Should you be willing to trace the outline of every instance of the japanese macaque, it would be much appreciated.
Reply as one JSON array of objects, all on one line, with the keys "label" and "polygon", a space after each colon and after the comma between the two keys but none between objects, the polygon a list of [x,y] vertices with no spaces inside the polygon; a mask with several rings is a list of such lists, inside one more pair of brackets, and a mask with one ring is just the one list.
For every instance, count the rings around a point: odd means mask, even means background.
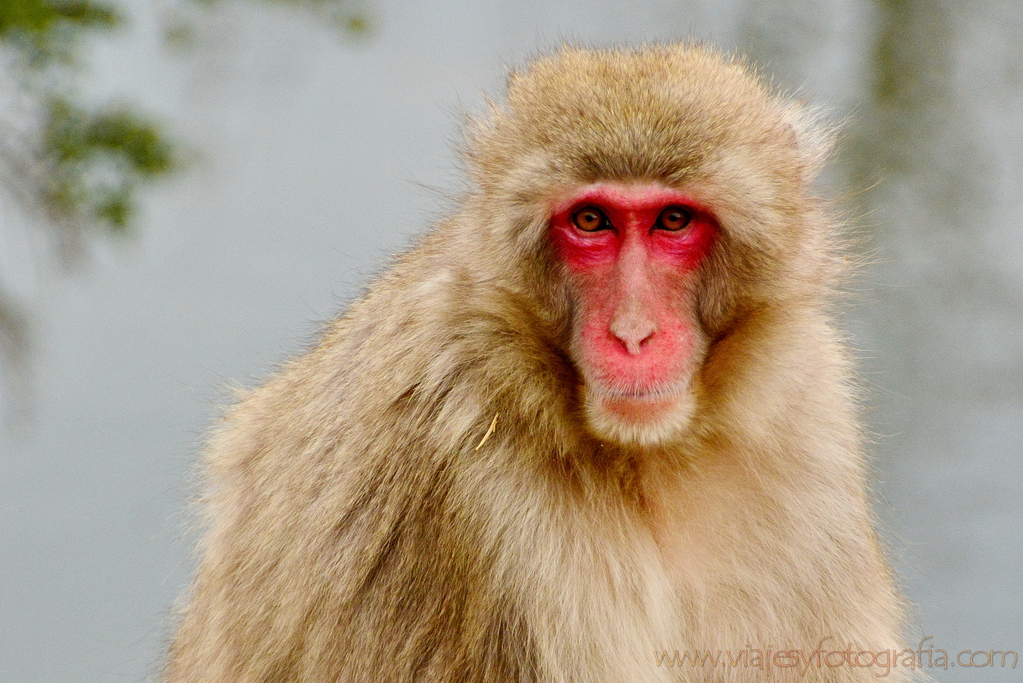
[{"label": "japanese macaque", "polygon": [[[317,346],[239,402],[212,433],[205,462],[204,535],[198,569],[163,676],[174,683],[522,682],[829,681],[907,680],[912,670],[886,656],[901,649],[902,604],[873,527],[848,353],[830,317],[843,262],[830,208],[810,187],[830,146],[830,133],[799,105],[770,92],[742,62],[702,47],[678,45],[628,50],[563,49],[511,75],[506,101],[470,123],[464,152],[470,184],[459,209],[429,232],[325,331]],[[708,651],[719,656],[717,665],[685,659]]]}]

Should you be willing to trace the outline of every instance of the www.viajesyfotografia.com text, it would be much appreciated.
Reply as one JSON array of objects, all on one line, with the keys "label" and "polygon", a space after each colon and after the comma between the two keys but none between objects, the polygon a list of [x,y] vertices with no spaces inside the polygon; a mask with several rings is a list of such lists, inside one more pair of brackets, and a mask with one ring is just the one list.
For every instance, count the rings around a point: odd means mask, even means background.
[{"label": "www.viajesyfotografia.com text", "polygon": [[798,669],[799,675],[804,675],[812,668],[834,668],[844,666],[875,669],[875,676],[886,677],[893,668],[919,669],[930,668],[948,669],[955,667],[1017,667],[1018,653],[1012,650],[962,650],[954,655],[928,644],[932,636],[923,637],[916,649],[860,650],[848,643],[846,649],[838,649],[831,636],[825,636],[818,644],[816,649],[809,652],[799,649],[771,648],[755,648],[749,645],[740,650],[695,650],[654,651],[658,666],[685,667],[750,668],[770,673],[772,669]]}]

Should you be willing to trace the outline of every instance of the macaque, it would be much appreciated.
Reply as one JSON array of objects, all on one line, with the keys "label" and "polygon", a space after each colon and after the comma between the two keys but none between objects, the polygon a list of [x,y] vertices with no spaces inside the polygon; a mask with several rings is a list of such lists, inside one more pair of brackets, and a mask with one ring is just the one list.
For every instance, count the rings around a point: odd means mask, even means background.
[{"label": "macaque", "polygon": [[[211,435],[205,461],[201,556],[163,676],[172,683],[343,683],[456,682],[635,683],[678,681],[877,681],[884,656],[900,650],[903,607],[874,528],[848,353],[831,317],[844,265],[833,210],[811,187],[831,144],[831,131],[800,105],[769,91],[742,61],[703,47],[675,45],[613,50],[562,49],[510,75],[507,99],[469,123],[464,153],[470,185],[458,209],[428,232],[323,333],[320,343],[232,407]],[[898,663],[881,680],[908,681],[914,671]],[[706,652],[719,656],[716,664],[694,659]]]}]

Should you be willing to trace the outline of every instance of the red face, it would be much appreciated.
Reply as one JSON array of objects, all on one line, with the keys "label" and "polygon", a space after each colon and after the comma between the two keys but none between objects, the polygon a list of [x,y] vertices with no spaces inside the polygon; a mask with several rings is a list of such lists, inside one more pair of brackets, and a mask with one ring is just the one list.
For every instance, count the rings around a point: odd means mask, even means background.
[{"label": "red face", "polygon": [[569,271],[576,301],[573,354],[585,380],[587,411],[597,432],[623,440],[647,442],[659,440],[691,402],[690,382],[707,346],[695,316],[696,271],[715,243],[717,225],[708,211],[683,192],[657,185],[624,185],[598,184],[584,187],[556,208],[551,223],[552,241]]}]

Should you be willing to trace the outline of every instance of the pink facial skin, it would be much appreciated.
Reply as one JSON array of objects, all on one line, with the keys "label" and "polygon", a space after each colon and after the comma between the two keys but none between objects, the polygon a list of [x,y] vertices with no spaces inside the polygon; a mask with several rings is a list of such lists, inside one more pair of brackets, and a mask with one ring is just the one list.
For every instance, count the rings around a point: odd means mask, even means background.
[{"label": "pink facial skin", "polygon": [[[559,255],[571,273],[580,306],[576,323],[575,354],[588,385],[602,395],[604,407],[630,421],[674,404],[675,395],[684,390],[698,338],[694,311],[693,274],[712,248],[719,229],[711,213],[683,192],[657,185],[596,184],[585,187],[555,208],[551,224],[551,237]],[[666,209],[678,207],[687,211],[689,222],[674,232],[658,226],[658,219]],[[603,228],[586,232],[575,223],[583,209],[597,209],[608,219]]]}]

